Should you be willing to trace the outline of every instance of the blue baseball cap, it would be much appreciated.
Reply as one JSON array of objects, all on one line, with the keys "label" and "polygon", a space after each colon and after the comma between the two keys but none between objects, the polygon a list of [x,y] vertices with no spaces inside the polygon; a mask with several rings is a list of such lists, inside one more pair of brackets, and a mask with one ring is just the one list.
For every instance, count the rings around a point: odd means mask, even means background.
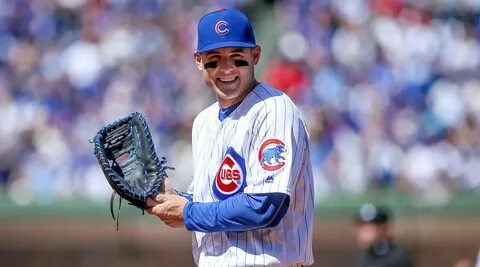
[{"label": "blue baseball cap", "polygon": [[201,53],[225,47],[245,47],[252,48],[256,46],[254,34],[252,26],[245,14],[238,10],[234,9],[224,9],[205,14],[199,21],[198,26],[198,35],[197,52]]}]

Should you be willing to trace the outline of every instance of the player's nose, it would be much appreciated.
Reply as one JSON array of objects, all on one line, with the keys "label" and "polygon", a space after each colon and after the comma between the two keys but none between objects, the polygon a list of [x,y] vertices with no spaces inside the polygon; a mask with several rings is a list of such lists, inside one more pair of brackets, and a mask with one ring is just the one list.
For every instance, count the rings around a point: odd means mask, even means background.
[{"label": "player's nose", "polygon": [[221,60],[218,67],[221,71],[228,72],[229,72],[235,69],[236,68],[235,61],[230,59],[224,59],[226,60]]}]

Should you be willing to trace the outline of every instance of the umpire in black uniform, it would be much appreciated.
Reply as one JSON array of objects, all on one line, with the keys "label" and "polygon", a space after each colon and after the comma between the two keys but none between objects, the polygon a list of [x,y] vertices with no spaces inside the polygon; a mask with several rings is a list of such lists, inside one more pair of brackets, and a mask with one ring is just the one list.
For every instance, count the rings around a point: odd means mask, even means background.
[{"label": "umpire in black uniform", "polygon": [[354,217],[358,245],[362,250],[355,267],[412,267],[413,265],[410,256],[405,250],[394,243],[391,234],[391,213],[387,208],[369,203],[368,203],[361,206],[361,207]]}]

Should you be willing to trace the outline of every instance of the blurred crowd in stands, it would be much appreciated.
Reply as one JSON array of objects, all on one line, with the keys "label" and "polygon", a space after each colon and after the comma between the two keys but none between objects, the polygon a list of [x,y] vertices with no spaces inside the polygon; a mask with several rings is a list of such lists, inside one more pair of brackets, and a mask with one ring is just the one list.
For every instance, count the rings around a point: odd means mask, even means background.
[{"label": "blurred crowd in stands", "polygon": [[[278,46],[262,48],[274,51],[273,57],[262,57],[265,66],[258,78],[282,89],[300,106],[309,124],[312,157],[318,201],[338,192],[361,194],[370,190],[398,190],[417,195],[435,205],[444,203],[457,192],[479,192],[480,185],[480,1],[410,0],[299,0],[295,1],[264,1],[273,11],[269,29],[278,32]],[[0,192],[20,205],[36,202],[46,203],[60,199],[84,199],[104,201],[111,191],[94,158],[91,140],[101,126],[137,110],[145,114],[153,132],[157,153],[169,158],[170,164],[176,168],[170,175],[180,189],[187,189],[192,173],[190,138],[192,122],[198,112],[215,101],[195,67],[192,56],[196,43],[196,21],[206,11],[232,6],[249,11],[255,8],[255,1],[245,1],[89,0],[0,0]],[[257,39],[267,33],[257,29]]]}]

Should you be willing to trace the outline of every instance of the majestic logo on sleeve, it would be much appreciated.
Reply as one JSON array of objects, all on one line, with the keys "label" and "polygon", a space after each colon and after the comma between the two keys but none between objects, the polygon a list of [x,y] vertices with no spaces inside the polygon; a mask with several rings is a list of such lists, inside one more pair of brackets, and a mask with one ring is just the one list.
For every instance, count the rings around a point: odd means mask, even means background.
[{"label": "majestic logo on sleeve", "polygon": [[287,149],[285,144],[281,141],[277,139],[268,139],[262,143],[259,150],[258,157],[260,163],[263,169],[269,171],[274,171],[279,170],[285,166],[286,162],[285,154],[287,153]]},{"label": "majestic logo on sleeve", "polygon": [[219,199],[223,200],[238,193],[242,192],[246,185],[246,171],[244,159],[231,147],[229,147],[217,173],[212,187],[214,193]]},{"label": "majestic logo on sleeve", "polygon": [[227,28],[228,24],[228,22],[221,20],[222,21],[218,21],[215,26],[215,30],[217,34],[223,35],[229,32],[229,29]]}]

